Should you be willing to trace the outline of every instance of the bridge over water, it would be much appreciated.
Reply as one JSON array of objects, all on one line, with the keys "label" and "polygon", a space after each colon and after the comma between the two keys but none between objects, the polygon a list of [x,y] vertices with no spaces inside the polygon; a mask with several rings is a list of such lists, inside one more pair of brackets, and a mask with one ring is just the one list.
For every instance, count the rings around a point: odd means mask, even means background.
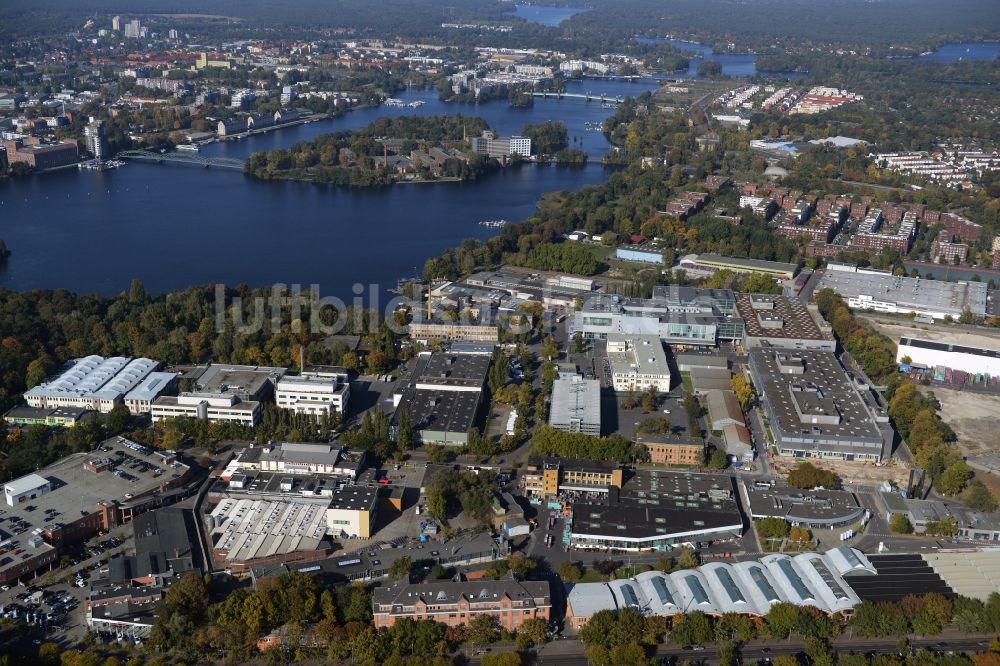
[{"label": "bridge over water", "polygon": [[582,93],[539,92],[531,92],[533,96],[546,98],[553,97],[560,99],[564,98],[573,99],[583,99],[587,101],[597,100],[603,103],[610,103],[621,104],[625,99],[621,96],[612,96],[605,94],[595,94],[590,92]]},{"label": "bridge over water", "polygon": [[131,160],[175,164],[187,164],[199,166],[206,168],[214,167],[242,171],[244,166],[244,161],[240,159],[227,157],[205,157],[196,152],[186,152],[178,151],[161,153],[144,150],[127,150],[119,153],[115,156]]}]

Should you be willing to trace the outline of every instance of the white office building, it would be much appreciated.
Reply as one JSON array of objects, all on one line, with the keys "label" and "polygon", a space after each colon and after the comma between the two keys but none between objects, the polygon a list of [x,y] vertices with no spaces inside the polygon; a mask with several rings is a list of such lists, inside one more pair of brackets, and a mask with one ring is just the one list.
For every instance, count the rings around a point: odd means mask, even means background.
[{"label": "white office building", "polygon": [[125,395],[124,402],[132,414],[150,414],[152,404],[159,396],[170,392],[176,384],[177,374],[167,372],[152,372],[144,378],[142,382]]},{"label": "white office building", "polygon": [[258,424],[262,413],[261,403],[254,401],[243,401],[237,395],[226,393],[186,392],[176,396],[159,396],[151,406],[151,418],[154,423],[165,418],[185,417],[213,422],[223,421],[234,422],[253,427]]},{"label": "white office building", "polygon": [[633,335],[609,334],[607,344],[608,358],[612,373],[612,385],[616,391],[631,391],[642,392],[653,386],[659,391],[666,392],[670,390],[671,375],[661,340],[658,335]]},{"label": "white office building", "polygon": [[549,421],[549,426],[567,432],[583,433],[594,436],[601,436],[600,385],[599,380],[589,380],[577,375],[558,378],[553,384]]},{"label": "white office building", "polygon": [[304,374],[299,376],[286,376],[277,381],[275,395],[277,405],[282,408],[291,410],[298,414],[309,414],[316,415],[336,413],[346,414],[350,395],[350,385],[345,376],[321,376]]}]

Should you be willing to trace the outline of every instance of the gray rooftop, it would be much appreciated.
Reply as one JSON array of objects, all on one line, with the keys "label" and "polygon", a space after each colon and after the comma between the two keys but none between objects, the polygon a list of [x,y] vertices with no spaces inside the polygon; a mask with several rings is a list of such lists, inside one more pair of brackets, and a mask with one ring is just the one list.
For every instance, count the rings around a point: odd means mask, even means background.
[{"label": "gray rooftop", "polygon": [[950,282],[906,277],[874,272],[855,272],[847,270],[826,270],[819,283],[818,289],[829,288],[844,298],[867,296],[877,301],[890,302],[901,308],[938,312],[959,317],[967,304],[974,314],[982,315],[986,313],[988,287],[986,283],[976,282]]},{"label": "gray rooftop", "polygon": [[578,430],[585,431],[593,429],[600,433],[601,414],[600,407],[600,381],[591,380],[575,375],[566,379],[558,379],[553,383],[552,396],[548,423],[554,427],[565,429],[569,424],[580,423]]}]

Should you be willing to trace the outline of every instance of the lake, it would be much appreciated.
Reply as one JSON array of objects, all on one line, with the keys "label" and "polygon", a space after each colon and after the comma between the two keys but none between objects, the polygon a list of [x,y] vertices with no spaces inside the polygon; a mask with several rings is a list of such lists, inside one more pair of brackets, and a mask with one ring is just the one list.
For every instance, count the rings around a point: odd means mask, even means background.
[{"label": "lake", "polygon": [[933,52],[916,56],[912,59],[917,60],[950,63],[961,60],[972,61],[992,61],[997,59],[1000,52],[1000,42],[996,41],[970,42],[944,44]]},{"label": "lake", "polygon": [[689,78],[700,78],[697,69],[699,64],[705,60],[713,60],[719,62],[722,66],[722,73],[727,76],[740,77],[751,77],[757,74],[755,63],[758,56],[754,54],[741,54],[715,53],[712,47],[695,42],[673,39],[642,37],[634,37],[635,41],[642,44],[649,44],[668,43],[686,53],[693,53],[694,57],[690,58],[688,71],[676,73]]},{"label": "lake", "polygon": [[[477,225],[483,219],[523,220],[531,215],[541,194],[603,182],[610,171],[596,161],[578,168],[526,165],[467,183],[407,184],[377,189],[353,190],[306,183],[252,181],[237,171],[136,163],[108,172],[65,171],[0,182],[0,236],[14,253],[0,272],[0,287],[16,290],[67,288],[82,293],[114,294],[127,289],[132,278],[139,277],[151,292],[160,293],[206,283],[265,285],[275,283],[318,284],[321,293],[350,299],[354,283],[373,284],[380,299],[401,278],[419,274],[426,259],[469,238],[486,238],[499,232]],[[387,107],[354,110],[343,117],[291,127],[237,141],[212,144],[201,149],[205,156],[246,157],[252,151],[283,147],[326,132],[362,127],[378,116],[449,114],[480,115],[503,136],[518,132],[525,124],[553,120],[565,121],[572,143],[598,161],[608,147],[601,133],[584,131],[584,122],[601,122],[610,112],[595,101],[538,99],[533,109],[512,109],[504,102],[464,105],[440,103],[435,91],[413,89],[396,95],[405,101],[425,101],[418,109]],[[595,81],[569,82],[569,91],[636,95],[655,86],[655,82]]]},{"label": "lake", "polygon": [[510,13],[519,18],[548,27],[556,27],[564,21],[575,15],[588,11],[586,8],[561,7],[553,6],[526,5],[517,5],[515,9]]}]

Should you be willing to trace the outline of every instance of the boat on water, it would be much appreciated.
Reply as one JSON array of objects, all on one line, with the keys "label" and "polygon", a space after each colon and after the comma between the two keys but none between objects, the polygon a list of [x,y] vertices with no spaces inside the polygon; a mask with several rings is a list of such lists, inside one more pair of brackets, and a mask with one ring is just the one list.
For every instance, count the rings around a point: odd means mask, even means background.
[{"label": "boat on water", "polygon": [[383,104],[387,106],[398,107],[403,107],[407,104],[402,100],[395,98],[387,98]]},{"label": "boat on water", "polygon": [[125,161],[113,159],[104,161],[95,159],[79,163],[77,167],[81,170],[98,171],[105,171],[118,168],[125,165]]},{"label": "boat on water", "polygon": [[411,108],[417,108],[422,106],[425,105],[425,102],[421,100],[417,100],[412,102],[411,102],[407,105]]},{"label": "boat on water", "polygon": [[194,144],[180,144],[175,147],[179,151],[198,152],[200,149],[198,145]]},{"label": "boat on water", "polygon": [[483,220],[479,222],[479,225],[489,228],[500,228],[508,224],[508,221],[503,219],[499,219],[497,220]]}]

